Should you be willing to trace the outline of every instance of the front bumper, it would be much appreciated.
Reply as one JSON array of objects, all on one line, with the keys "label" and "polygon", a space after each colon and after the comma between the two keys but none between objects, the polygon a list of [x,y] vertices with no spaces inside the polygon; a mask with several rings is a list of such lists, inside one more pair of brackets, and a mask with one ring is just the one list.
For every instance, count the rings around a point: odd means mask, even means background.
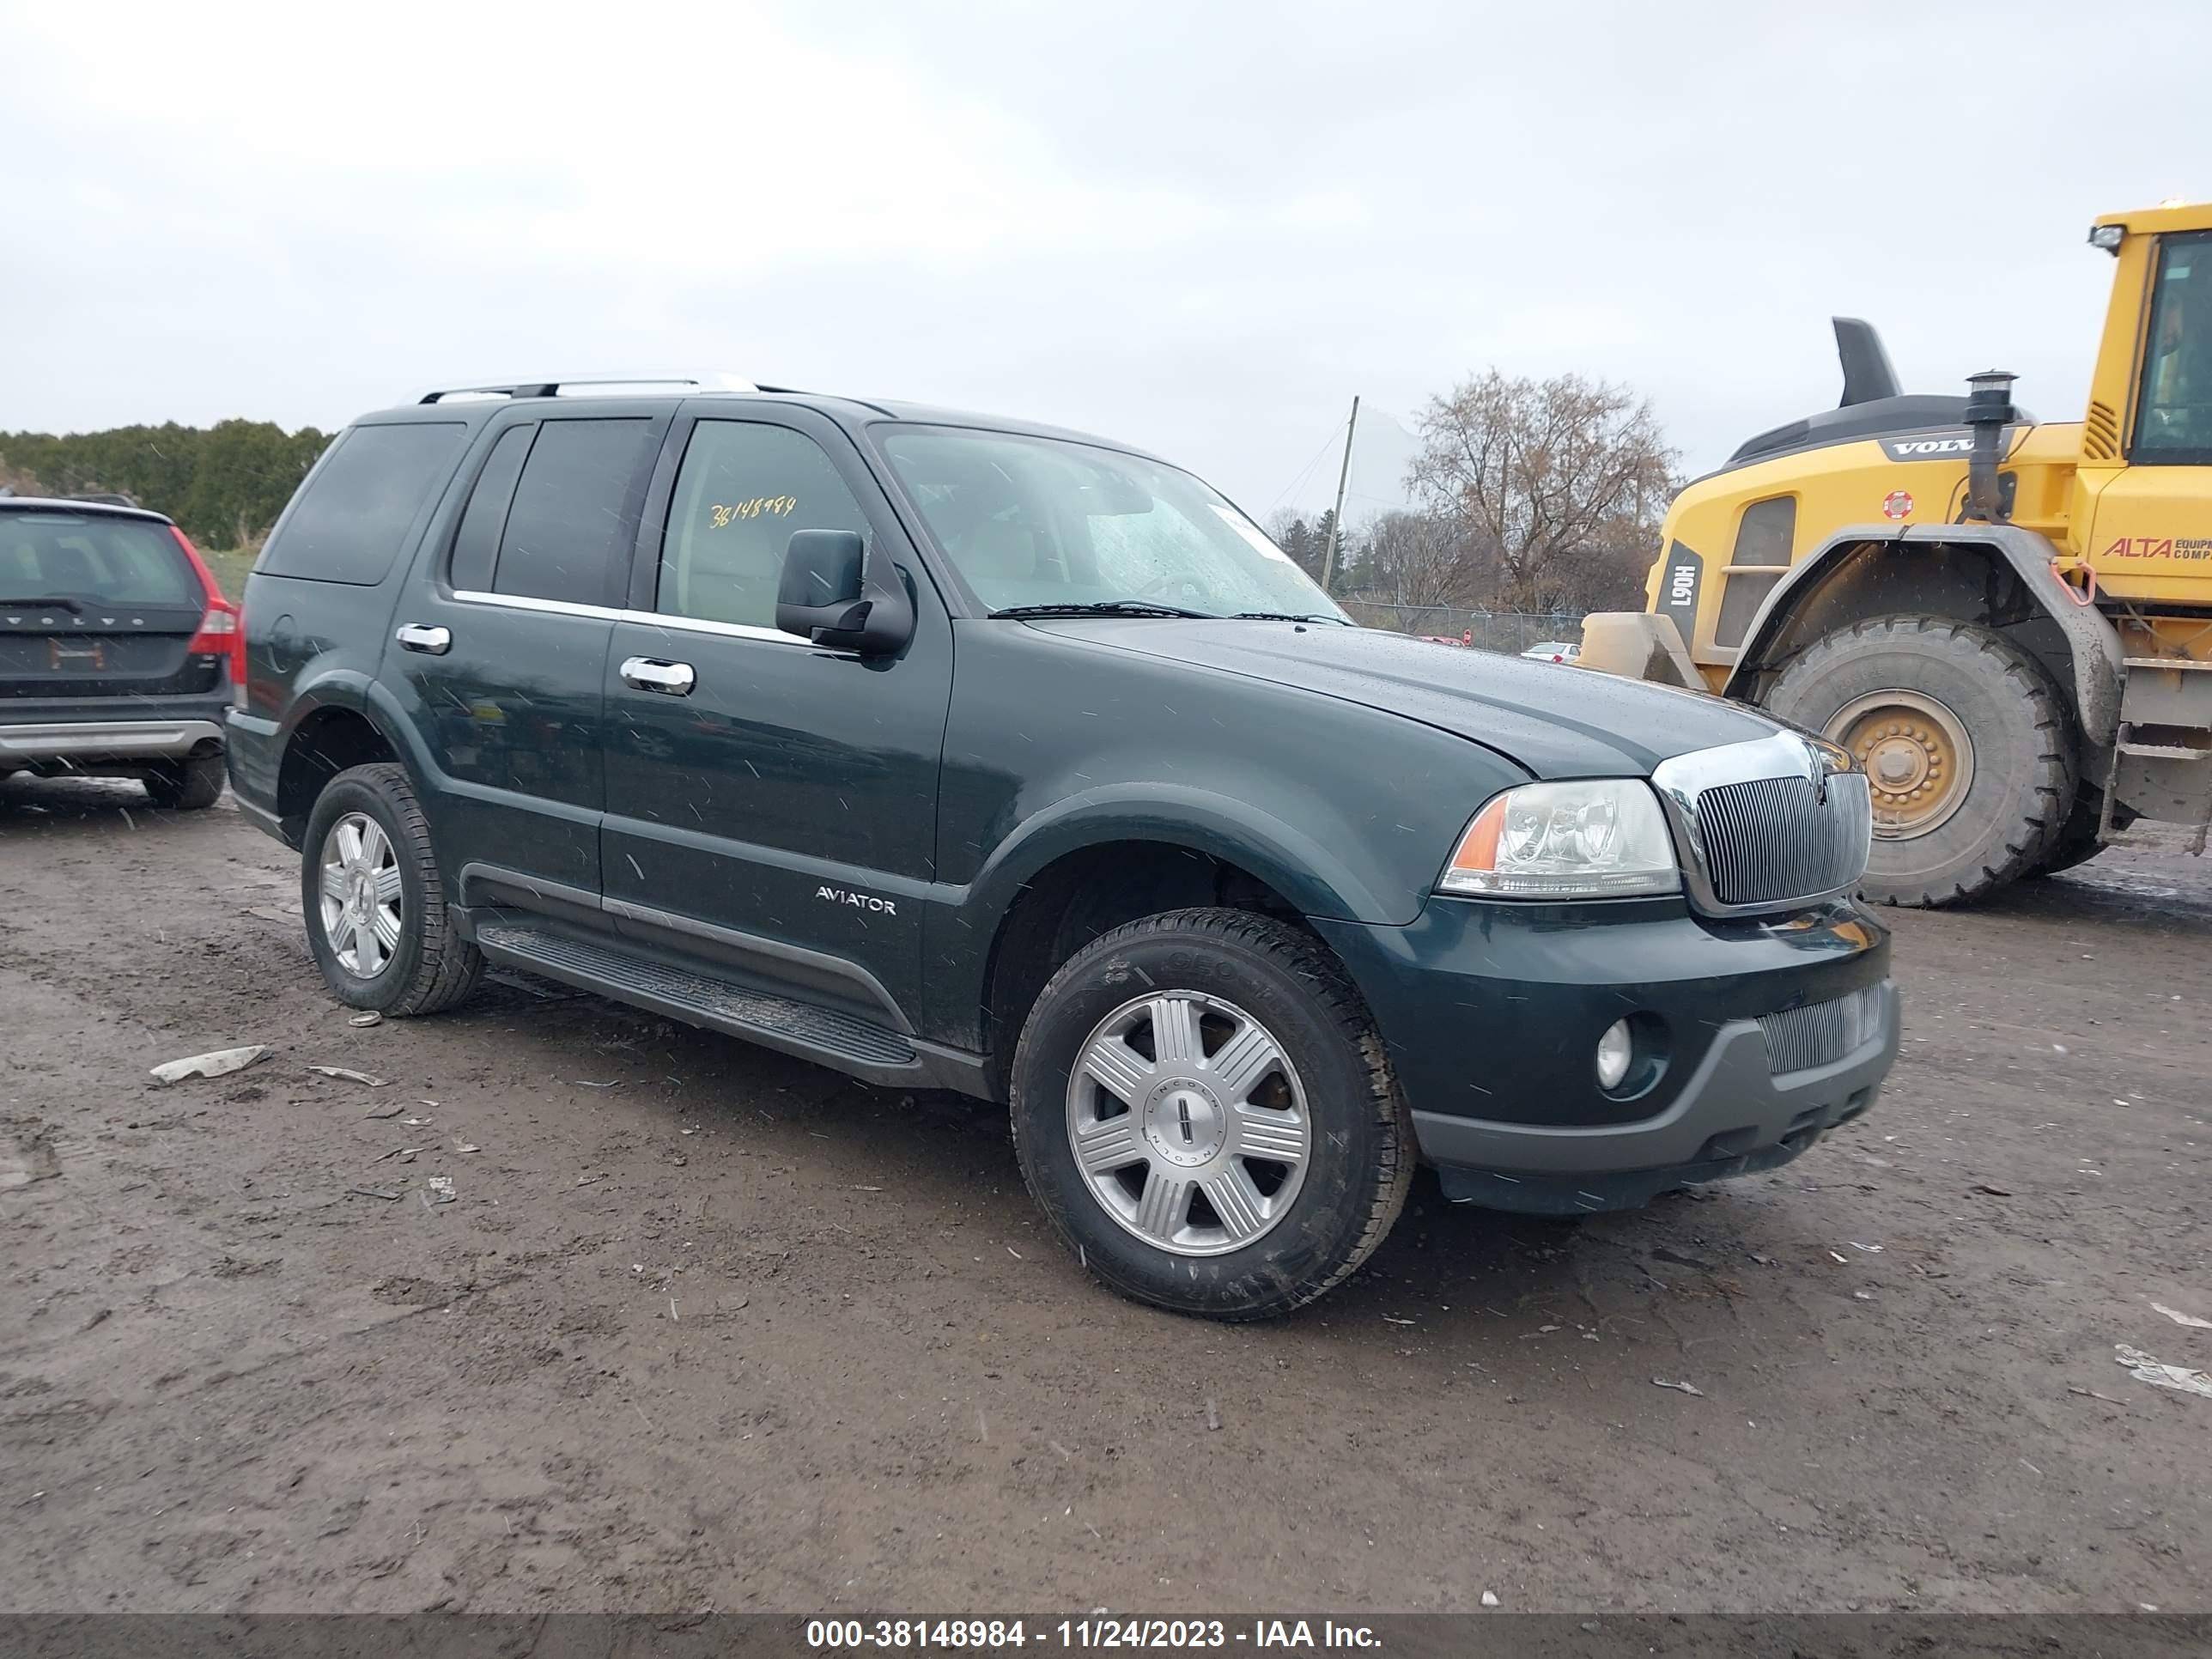
[{"label": "front bumper", "polygon": [[[1316,921],[1364,994],[1390,1052],[1425,1158],[1438,1167],[1447,1196],[1497,1207],[1553,1214],[1633,1206],[1674,1187],[1777,1166],[1871,1105],[1899,1048],[1899,1018],[1886,930],[1858,906],[1839,902],[1768,920],[1716,921],[1693,917],[1678,900],[1543,905],[1433,900],[1415,923],[1401,929]],[[1632,1015],[1658,1035],[1663,1065],[1632,1098],[1610,1097],[1597,1087],[1593,1063],[1598,1037],[1613,1021]],[[1778,1073],[1763,1020],[1849,998],[1872,1014],[1817,1055],[1787,1057],[1796,1069]]]},{"label": "front bumper", "polygon": [[1808,1150],[1823,1134],[1869,1109],[1899,1051],[1899,1025],[1894,984],[1884,981],[1881,1035],[1828,1066],[1777,1075],[1771,1072],[1766,1035],[1754,1020],[1729,1021],[1720,1028],[1703,1062],[1666,1111],[1649,1120],[1620,1126],[1583,1127],[1506,1124],[1414,1111],[1416,1137],[1425,1156],[1437,1166],[1447,1198],[1504,1210],[1560,1214],[1637,1207],[1665,1192],[1692,1184],[1775,1168]]},{"label": "front bumper", "polygon": [[0,724],[0,764],[29,765],[56,763],[75,769],[91,769],[98,765],[158,758],[175,758],[221,745],[224,736],[220,704],[207,710],[170,719],[45,720],[34,723]]}]

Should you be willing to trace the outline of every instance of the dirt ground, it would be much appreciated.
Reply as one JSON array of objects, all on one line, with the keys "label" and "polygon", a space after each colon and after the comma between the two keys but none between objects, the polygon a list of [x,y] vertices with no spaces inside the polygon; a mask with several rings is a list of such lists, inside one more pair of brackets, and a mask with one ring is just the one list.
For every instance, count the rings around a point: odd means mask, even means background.
[{"label": "dirt ground", "polygon": [[[358,1030],[324,993],[302,943],[293,861],[223,805],[195,817],[153,813],[133,786],[14,781],[0,801],[0,1608],[40,1610],[1279,1611],[1517,1609],[2204,1610],[2212,1599],[2212,1402],[2135,1381],[2114,1346],[2212,1368],[2212,1336],[2151,1306],[2211,1320],[2212,861],[2131,848],[1976,914],[1896,915],[1907,1047],[1880,1108],[1790,1169],[1572,1226],[1452,1208],[1427,1178],[1372,1266],[1306,1315],[1261,1328],[1224,1328],[1146,1311],[1100,1290],[1040,1231],[998,1115],[951,1098],[905,1097],[598,1001],[507,981],[453,1015]],[[157,1088],[155,1062],[251,1042],[273,1052],[245,1073]],[[384,1088],[311,1073],[320,1064],[377,1073]]]}]

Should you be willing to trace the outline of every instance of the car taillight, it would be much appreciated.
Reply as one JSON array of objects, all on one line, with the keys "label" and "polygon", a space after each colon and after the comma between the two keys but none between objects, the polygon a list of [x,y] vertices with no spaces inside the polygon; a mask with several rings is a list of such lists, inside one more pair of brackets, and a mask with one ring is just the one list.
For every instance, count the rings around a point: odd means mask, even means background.
[{"label": "car taillight", "polygon": [[172,525],[172,532],[203,586],[206,605],[198,629],[189,643],[188,653],[220,655],[226,659],[233,686],[243,686],[246,678],[246,647],[241,611],[224,598],[216,577],[196,547],[180,528]]}]

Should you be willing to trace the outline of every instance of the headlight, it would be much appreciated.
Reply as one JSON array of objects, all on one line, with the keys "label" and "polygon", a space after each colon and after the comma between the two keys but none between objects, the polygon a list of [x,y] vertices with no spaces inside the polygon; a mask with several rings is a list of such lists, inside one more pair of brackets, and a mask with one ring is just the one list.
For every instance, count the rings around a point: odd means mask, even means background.
[{"label": "headlight", "polygon": [[1486,805],[1467,829],[1438,884],[1443,892],[1509,897],[1573,898],[1668,893],[1679,890],[1680,881],[1674,848],[1658,800],[1642,780],[1616,779],[1534,783],[1507,790]]}]

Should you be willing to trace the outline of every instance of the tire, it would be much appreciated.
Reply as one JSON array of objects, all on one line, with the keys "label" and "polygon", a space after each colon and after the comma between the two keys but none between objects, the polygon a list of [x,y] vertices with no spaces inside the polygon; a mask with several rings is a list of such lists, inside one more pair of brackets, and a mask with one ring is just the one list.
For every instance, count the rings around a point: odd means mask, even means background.
[{"label": "tire", "polygon": [[[1278,1316],[1316,1298],[1350,1275],[1381,1243],[1403,1206],[1416,1159],[1411,1120],[1372,1018],[1337,961],[1308,935],[1272,919],[1230,909],[1194,908],[1159,915],[1114,929],[1079,952],[1047,984],[1023,1028],[1012,1070],[1012,1135],[1028,1188],[1065,1245],[1114,1291],[1158,1308],[1230,1321]],[[1104,1067],[1120,1080],[1118,1093],[1077,1066],[1093,1044],[1120,1045]],[[1160,1060],[1178,1049],[1204,1056],[1180,1067]],[[1079,1133],[1092,1152],[1094,1175],[1077,1158]],[[1154,1201],[1182,1186],[1181,1209]]]},{"label": "tire", "polygon": [[191,757],[179,762],[163,762],[148,769],[143,781],[149,797],[157,808],[177,811],[200,811],[210,807],[219,799],[226,782],[226,763],[221,752],[211,755]]},{"label": "tire", "polygon": [[[1877,833],[1862,892],[1871,901],[1913,907],[1936,907],[1978,899],[2033,871],[2056,849],[2074,808],[2078,782],[2065,706],[2057,690],[2034,661],[1990,629],[1936,618],[1893,617],[1869,619],[1825,636],[1786,663],[1764,702],[1776,715],[1844,743],[1867,765],[1876,792]],[[1881,832],[1885,799],[1894,806],[1891,822],[1921,812],[1923,826],[1904,834]],[[1885,778],[1902,786],[1920,778],[1918,798],[1884,794]]]},{"label": "tire", "polygon": [[[301,844],[301,903],[311,950],[334,994],[349,1006],[398,1016],[433,1013],[453,1006],[473,992],[483,969],[483,958],[473,945],[455,933],[425,819],[404,770],[397,763],[380,763],[350,768],[333,778],[314,804]],[[337,884],[325,894],[324,870],[326,852],[340,866],[347,860],[342,828],[351,832],[360,853],[353,869],[366,884]],[[334,895],[341,905],[335,938],[323,902]],[[395,878],[397,912],[384,910],[392,902]],[[381,928],[372,913],[385,911]]]},{"label": "tire", "polygon": [[2080,789],[2075,806],[2051,849],[2029,873],[2031,878],[2039,878],[2070,869],[2098,857],[2108,843],[2100,841],[2097,835],[2102,800],[2096,791],[2086,785]]},{"label": "tire", "polygon": [[2094,835],[2086,839],[2065,842],[2031,873],[2038,877],[2051,875],[2076,867],[2096,858],[2105,850],[2106,844],[2096,839]]}]

